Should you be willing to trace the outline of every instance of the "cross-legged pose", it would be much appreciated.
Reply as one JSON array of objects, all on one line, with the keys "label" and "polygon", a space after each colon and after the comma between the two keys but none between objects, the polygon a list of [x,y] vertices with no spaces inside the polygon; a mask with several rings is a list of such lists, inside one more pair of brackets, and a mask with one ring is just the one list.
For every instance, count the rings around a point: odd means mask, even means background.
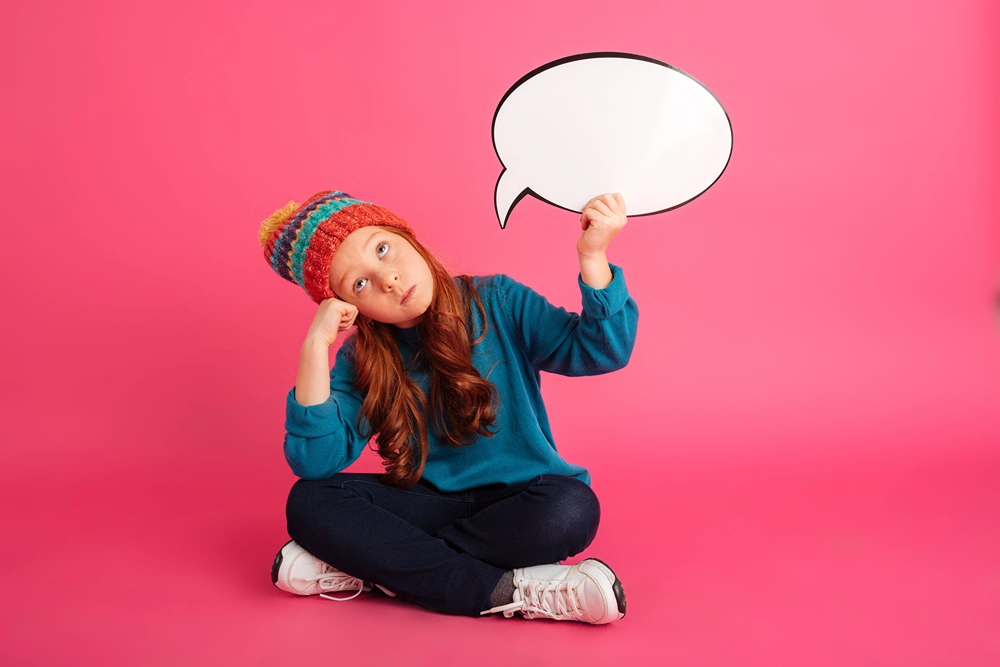
[{"label": "cross-legged pose", "polygon": [[[385,208],[338,191],[322,191],[301,205],[291,202],[262,223],[259,236],[268,264],[281,276],[301,286],[319,306],[302,346],[296,385],[287,395],[284,454],[298,481],[292,486],[286,507],[289,541],[276,553],[271,574],[274,585],[289,593],[345,599],[376,589],[440,612],[476,616],[494,614],[605,624],[624,617],[627,605],[622,585],[609,565],[593,557],[571,566],[559,562],[583,551],[596,536],[601,511],[586,468],[566,462],[557,451],[540,391],[540,370],[573,376],[607,373],[628,364],[635,338],[639,310],[628,294],[621,268],[607,263],[606,247],[627,222],[621,195],[605,194],[590,201],[581,215],[582,234],[577,241],[582,314],[568,312],[506,275],[453,277],[419,241],[411,225]],[[385,467],[384,475],[343,473],[373,438]],[[355,327],[340,347],[331,371],[328,354],[340,331]],[[600,414],[582,405],[589,419]]]}]

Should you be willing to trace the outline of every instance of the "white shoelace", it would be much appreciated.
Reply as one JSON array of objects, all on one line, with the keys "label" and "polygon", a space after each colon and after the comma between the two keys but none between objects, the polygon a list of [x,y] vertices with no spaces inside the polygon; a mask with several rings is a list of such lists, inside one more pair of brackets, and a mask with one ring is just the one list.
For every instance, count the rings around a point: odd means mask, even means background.
[{"label": "white shoelace", "polygon": [[580,603],[580,594],[578,589],[586,580],[578,579],[574,581],[552,581],[530,580],[521,583],[518,589],[522,600],[483,611],[481,615],[502,612],[505,617],[510,618],[517,612],[521,612],[525,618],[532,619],[541,616],[559,620],[575,617],[582,618],[583,614]]},{"label": "white shoelace", "polygon": [[325,563],[324,562],[321,573],[308,580],[318,581],[321,588],[330,592],[343,591],[356,591],[353,595],[346,597],[335,597],[321,593],[320,597],[336,601],[345,601],[357,598],[364,590],[370,590],[362,580],[348,575]]}]

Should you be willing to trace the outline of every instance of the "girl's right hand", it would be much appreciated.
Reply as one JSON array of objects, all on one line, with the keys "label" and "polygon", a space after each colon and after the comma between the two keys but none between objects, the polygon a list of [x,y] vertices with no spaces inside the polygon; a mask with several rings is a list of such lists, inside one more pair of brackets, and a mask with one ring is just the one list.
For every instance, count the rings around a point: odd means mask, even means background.
[{"label": "girl's right hand", "polygon": [[319,304],[316,314],[308,332],[307,336],[323,341],[327,346],[331,346],[340,332],[345,330],[353,325],[358,314],[358,310],[355,306],[334,298],[324,300]]}]

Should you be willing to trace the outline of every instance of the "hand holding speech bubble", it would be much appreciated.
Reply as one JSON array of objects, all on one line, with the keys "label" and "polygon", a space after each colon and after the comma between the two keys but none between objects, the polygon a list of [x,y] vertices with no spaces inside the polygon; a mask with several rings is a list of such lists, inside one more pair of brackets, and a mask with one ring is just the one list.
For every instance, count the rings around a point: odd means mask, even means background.
[{"label": "hand holding speech bubble", "polygon": [[717,181],[727,166],[732,150],[732,126],[720,102],[707,87],[681,70],[654,59],[627,53],[590,53],[568,57],[543,65],[521,78],[504,94],[493,117],[493,146],[504,168],[495,188],[495,208],[502,229],[516,203],[529,194],[554,206],[579,213],[590,199],[602,193],[621,193],[628,204],[629,217],[660,213],[680,206],[699,196]]}]

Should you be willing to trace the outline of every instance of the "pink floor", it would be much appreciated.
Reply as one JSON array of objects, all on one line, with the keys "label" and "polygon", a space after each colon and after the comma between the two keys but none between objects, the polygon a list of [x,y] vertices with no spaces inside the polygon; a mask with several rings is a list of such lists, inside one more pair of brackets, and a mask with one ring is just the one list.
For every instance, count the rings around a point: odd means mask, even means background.
[{"label": "pink floor", "polygon": [[621,622],[603,627],[557,622],[449,617],[371,593],[347,603],[289,596],[270,585],[269,566],[275,551],[285,540],[282,501],[291,477],[266,465],[230,471],[243,479],[240,486],[178,464],[140,477],[119,475],[6,480],[1,490],[11,548],[4,559],[1,663],[9,665],[87,665],[294,664],[314,657],[335,664],[534,665],[551,664],[802,665],[1000,665],[1000,532],[996,529],[1000,496],[1000,457],[988,447],[935,455],[748,466],[685,462],[663,467],[661,478],[634,481],[608,461],[591,462],[604,511],[599,537],[587,552],[611,563],[626,586],[630,612]]}]

